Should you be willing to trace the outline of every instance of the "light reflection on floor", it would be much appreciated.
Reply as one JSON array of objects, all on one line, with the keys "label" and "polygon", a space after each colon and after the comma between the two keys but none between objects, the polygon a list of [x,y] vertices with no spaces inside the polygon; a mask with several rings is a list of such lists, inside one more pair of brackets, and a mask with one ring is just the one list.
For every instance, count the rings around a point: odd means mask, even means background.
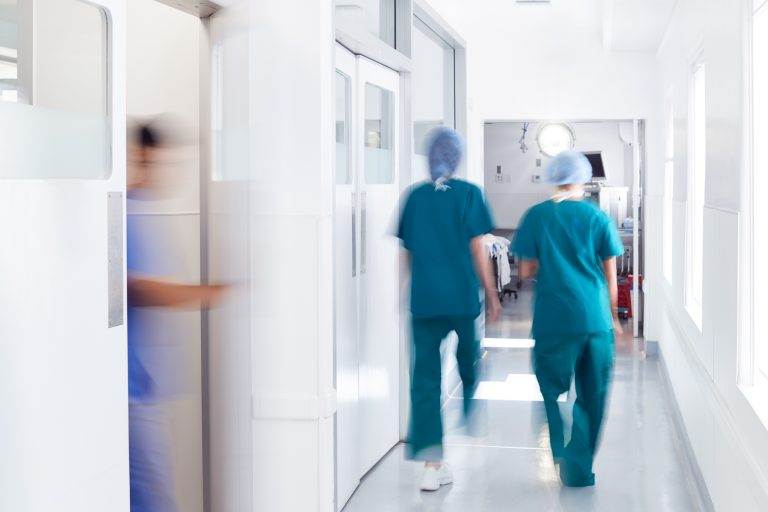
[{"label": "light reflection on floor", "polygon": [[484,338],[482,341],[482,348],[511,349],[532,349],[534,346],[534,340],[530,339],[500,338]]},{"label": "light reflection on floor", "polygon": [[[475,399],[482,400],[515,401],[528,402],[543,402],[543,398],[540,391],[535,375],[529,374],[509,374],[506,380],[501,382],[495,381],[481,381],[479,384],[475,394]],[[558,398],[558,402],[566,402],[568,396],[565,393]]]}]

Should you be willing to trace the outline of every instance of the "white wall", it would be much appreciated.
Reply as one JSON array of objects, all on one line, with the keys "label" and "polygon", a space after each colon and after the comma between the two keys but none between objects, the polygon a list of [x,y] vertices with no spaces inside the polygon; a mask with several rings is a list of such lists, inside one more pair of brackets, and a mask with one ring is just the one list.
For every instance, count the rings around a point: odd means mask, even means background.
[{"label": "white wall", "polygon": [[[595,0],[555,2],[548,6],[519,4],[506,0],[478,0],[470,3],[459,0],[427,0],[467,41],[469,112],[468,156],[468,174],[471,180],[483,184],[483,124],[487,121],[530,119],[544,120],[555,119],[596,120],[645,119],[649,121],[649,129],[653,129],[658,119],[656,96],[656,64],[653,54],[635,53],[610,53],[603,50],[602,35],[595,25],[602,2]],[[657,146],[649,144],[648,151],[653,154],[660,150]]]},{"label": "white wall", "polygon": [[[671,100],[675,113],[674,269],[672,283],[667,283],[659,270],[646,288],[647,302],[655,304],[661,346],[692,445],[716,510],[758,511],[768,509],[768,431],[755,414],[738,385],[739,344],[744,332],[739,328],[739,272],[740,217],[745,207],[740,195],[743,155],[743,41],[742,8],[752,0],[680,0],[658,60],[660,69],[659,96]],[[707,152],[706,199],[704,218],[704,313],[703,333],[698,330],[684,308],[686,176],[688,162],[688,128],[689,76],[692,60],[702,48],[706,67]],[[648,265],[661,270],[663,184],[663,162],[657,153],[649,162],[648,219]],[[664,137],[659,129],[654,136]]]},{"label": "white wall", "polygon": [[333,417],[336,402],[333,379],[333,283],[334,73],[333,5],[329,2],[307,2],[303,0],[264,2],[251,0],[249,18],[249,130],[251,192],[250,242],[253,247],[251,293],[252,438],[253,442],[253,510],[281,512],[310,511],[331,512],[334,499]]},{"label": "white wall", "polygon": [[[153,0],[129,0],[128,5],[128,29],[127,112],[129,117],[149,118],[159,114],[172,114],[176,137],[183,145],[175,150],[170,160],[158,170],[162,192],[159,199],[144,201],[129,201],[128,213],[152,232],[160,234],[168,247],[173,273],[170,277],[181,282],[196,283],[200,282],[200,176],[199,145],[200,92],[199,47],[201,24],[199,19]],[[191,512],[203,512],[201,369],[201,318],[199,312],[156,312],[157,329],[164,329],[171,347],[172,361],[164,363],[163,374],[170,379],[165,385],[173,388],[175,399],[167,404],[171,413],[176,489],[179,509]],[[169,364],[179,370],[168,376]]]},{"label": "white wall", "polygon": [[[521,151],[519,141],[522,135],[523,122],[486,123],[484,142],[484,170],[486,195],[497,227],[507,229],[516,229],[522,216],[527,209],[541,201],[546,200],[552,193],[552,187],[543,181],[544,169],[550,159],[539,151],[536,136],[542,123],[530,123],[526,137],[527,153]],[[632,151],[630,146],[622,141],[619,136],[620,122],[616,121],[569,123],[575,134],[575,150],[583,152],[601,151],[606,175],[606,185],[632,188]],[[502,166],[503,183],[496,182],[497,166]],[[543,177],[540,182],[534,183],[533,178],[537,175]]]}]

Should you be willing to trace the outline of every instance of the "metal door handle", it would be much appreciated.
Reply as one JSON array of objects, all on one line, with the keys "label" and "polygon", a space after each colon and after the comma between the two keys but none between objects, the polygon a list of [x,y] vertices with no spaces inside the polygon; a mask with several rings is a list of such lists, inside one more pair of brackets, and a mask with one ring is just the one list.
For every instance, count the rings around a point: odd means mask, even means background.
[{"label": "metal door handle", "polygon": [[357,273],[357,253],[356,246],[357,242],[356,231],[356,213],[357,209],[356,200],[356,193],[352,191],[351,196],[352,197],[351,204],[351,212],[352,246],[352,277],[356,277]]},{"label": "metal door handle", "polygon": [[362,192],[361,195],[361,274],[366,274],[367,270],[367,217],[366,196],[366,192]]}]

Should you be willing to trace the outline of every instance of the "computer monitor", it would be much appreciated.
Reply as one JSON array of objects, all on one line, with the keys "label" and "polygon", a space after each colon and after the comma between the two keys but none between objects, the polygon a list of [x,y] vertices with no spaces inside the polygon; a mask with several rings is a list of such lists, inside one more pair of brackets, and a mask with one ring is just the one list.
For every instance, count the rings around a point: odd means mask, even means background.
[{"label": "computer monitor", "polygon": [[592,167],[593,180],[605,180],[606,178],[604,166],[601,152],[584,152],[583,154],[587,157]]}]

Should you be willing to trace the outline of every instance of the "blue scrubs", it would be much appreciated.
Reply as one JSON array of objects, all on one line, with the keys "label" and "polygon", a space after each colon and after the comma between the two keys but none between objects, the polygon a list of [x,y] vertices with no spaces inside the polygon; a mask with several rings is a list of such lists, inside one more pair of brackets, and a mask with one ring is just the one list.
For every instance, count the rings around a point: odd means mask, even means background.
[{"label": "blue scrubs", "polygon": [[[131,512],[176,512],[170,421],[163,398],[163,394],[144,363],[142,356],[153,359],[152,346],[158,327],[152,325],[143,308],[136,307],[129,295],[127,312],[129,399],[129,443]],[[130,275],[156,276],[164,273],[161,241],[153,240],[150,232],[142,229],[137,219],[129,214],[126,229],[127,268]]]},{"label": "blue scrubs", "polygon": [[475,320],[481,311],[479,283],[470,248],[470,240],[493,230],[493,224],[481,192],[477,187],[459,179],[452,179],[439,186],[429,182],[415,187],[407,197],[400,221],[398,235],[405,249],[410,252],[412,265],[411,300],[413,347],[413,366],[411,388],[411,425],[409,437],[409,456],[416,460],[441,461],[443,454],[442,438],[443,432],[440,405],[441,383],[441,362],[440,347],[444,338],[453,330],[458,334],[457,362],[464,389],[464,412],[468,414],[477,383],[476,366],[479,355],[479,343],[475,329]]},{"label": "blue scrubs", "polygon": [[[514,239],[512,251],[523,260],[535,260],[539,263],[534,307],[533,334],[534,339],[533,364],[543,397],[549,426],[550,442],[554,458],[560,462],[561,479],[566,486],[588,486],[594,484],[593,463],[603,419],[614,358],[614,334],[609,292],[603,269],[604,261],[622,254],[623,248],[617,229],[607,215],[590,203],[583,201],[547,201],[534,207],[527,212]],[[574,406],[572,431],[569,445],[564,445],[563,422],[557,400],[558,396],[568,391],[575,375],[577,398]]]}]

